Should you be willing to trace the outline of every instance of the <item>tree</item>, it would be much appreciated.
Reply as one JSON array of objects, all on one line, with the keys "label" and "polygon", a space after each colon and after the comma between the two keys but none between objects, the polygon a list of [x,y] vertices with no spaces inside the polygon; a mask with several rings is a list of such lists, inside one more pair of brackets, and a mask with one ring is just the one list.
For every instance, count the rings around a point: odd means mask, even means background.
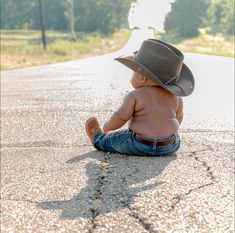
[{"label": "tree", "polygon": [[[111,33],[124,25],[127,25],[127,15],[132,0],[43,0],[45,6],[44,10],[45,22],[45,29],[70,30],[73,39],[76,37],[75,30],[87,32],[100,31],[104,33]],[[38,12],[38,0],[0,0],[1,6],[1,28],[13,29],[18,28],[39,29],[41,28],[40,19]]]},{"label": "tree", "polygon": [[175,2],[171,3],[171,10],[166,16],[164,23],[164,27],[165,31],[174,34],[174,36],[185,38],[189,38],[197,36],[199,33],[198,29],[203,21],[203,19],[206,14],[209,4],[208,0],[175,0]]},{"label": "tree", "polygon": [[208,9],[208,13],[207,17],[208,25],[212,34],[217,34],[215,33],[221,32],[221,27],[220,23],[223,16],[223,7],[220,0],[218,1],[219,0],[214,1],[216,0],[212,1]]},{"label": "tree", "polygon": [[223,30],[224,34],[229,35],[234,35],[234,1],[232,0],[227,0],[226,4],[225,5],[223,18],[221,19],[221,23]]},{"label": "tree", "polygon": [[45,10],[44,8],[45,16],[45,27],[46,29],[59,30],[68,30],[68,26],[67,21],[65,17],[64,13],[66,9],[65,4],[64,5],[65,0],[44,0]]},{"label": "tree", "polygon": [[219,33],[223,33],[226,35],[234,35],[234,1],[232,0],[213,0],[211,3],[207,13],[208,13],[207,17],[208,25],[206,25],[210,27],[210,32],[213,34]]},{"label": "tree", "polygon": [[75,25],[74,8],[74,0],[66,0],[65,3],[65,4],[67,11],[64,12],[65,16],[69,23],[70,33],[71,31],[71,37],[73,41],[76,41],[77,40],[75,30]]},{"label": "tree", "polygon": [[[41,29],[40,22],[40,18],[38,12],[38,0],[22,0],[18,1],[12,0],[0,0],[1,4],[1,28],[12,29],[18,29],[16,28],[23,29],[21,28],[30,29]],[[44,0],[44,4],[45,6],[44,10],[45,22],[45,29],[49,29],[66,30],[67,28],[67,23],[64,14],[65,8],[64,4],[64,0]]]},{"label": "tree", "polygon": [[96,31],[100,31],[104,33],[111,33],[120,27],[127,22],[127,16],[129,8],[130,8],[131,0],[95,0],[97,1],[91,0],[77,0],[75,2],[76,30],[81,31],[85,31],[89,32]]},{"label": "tree", "polygon": [[0,0],[1,6],[1,28],[9,28],[13,29],[24,28],[29,28],[33,23],[33,21],[31,17],[31,13],[33,9],[36,5],[36,1],[22,0],[18,1],[12,0]]},{"label": "tree", "polygon": [[38,0],[39,6],[40,21],[41,23],[41,32],[42,36],[43,48],[46,49],[46,38],[45,34],[44,19],[44,4],[42,3],[45,3],[41,0]]}]

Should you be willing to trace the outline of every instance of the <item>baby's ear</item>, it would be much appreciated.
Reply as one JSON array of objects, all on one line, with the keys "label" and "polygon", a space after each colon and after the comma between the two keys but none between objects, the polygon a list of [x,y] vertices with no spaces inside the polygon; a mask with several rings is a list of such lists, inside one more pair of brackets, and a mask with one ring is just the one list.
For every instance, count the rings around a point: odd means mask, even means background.
[{"label": "baby's ear", "polygon": [[143,75],[141,75],[141,82],[143,83],[147,82],[148,78]]}]

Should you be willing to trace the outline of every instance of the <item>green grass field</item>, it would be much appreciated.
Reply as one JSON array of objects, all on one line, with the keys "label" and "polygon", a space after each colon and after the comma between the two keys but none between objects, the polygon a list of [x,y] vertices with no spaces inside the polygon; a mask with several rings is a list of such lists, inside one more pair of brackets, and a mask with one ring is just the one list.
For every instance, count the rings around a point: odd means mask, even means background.
[{"label": "green grass field", "polygon": [[46,51],[43,50],[41,42],[41,35],[40,31],[10,30],[1,30],[1,70],[7,70],[12,69],[53,63],[72,60],[92,56],[104,54],[120,49],[127,41],[130,35],[130,31],[126,30],[121,30],[108,37],[97,33],[92,33],[88,34],[82,33],[78,33],[77,36],[78,40],[74,41],[70,40],[70,34],[64,32],[46,31],[47,48]]},{"label": "green grass field", "polygon": [[[1,30],[1,70],[8,70],[17,68],[26,67],[72,60],[92,56],[104,54],[120,49],[127,41],[132,31],[125,29],[123,29],[109,36],[105,36],[98,33],[92,33],[88,34],[82,33],[77,34],[78,41],[71,41],[68,33],[64,32],[46,31],[47,43],[47,50],[44,51],[41,44],[41,36],[40,31],[26,30]],[[180,49],[185,52],[199,53],[222,56],[234,57],[234,37],[225,39],[222,35],[213,36],[209,35],[202,31],[199,37],[180,41],[175,39],[174,39],[165,33],[157,33],[155,38],[160,38],[173,44]]]},{"label": "green grass field", "polygon": [[156,37],[162,39],[171,43],[184,52],[198,53],[203,54],[219,56],[232,57],[234,57],[234,37],[225,38],[222,34],[218,34],[214,36],[207,34],[205,29],[200,29],[200,34],[199,36],[195,38],[187,39],[182,40],[174,38],[166,33],[161,32],[156,34]]}]

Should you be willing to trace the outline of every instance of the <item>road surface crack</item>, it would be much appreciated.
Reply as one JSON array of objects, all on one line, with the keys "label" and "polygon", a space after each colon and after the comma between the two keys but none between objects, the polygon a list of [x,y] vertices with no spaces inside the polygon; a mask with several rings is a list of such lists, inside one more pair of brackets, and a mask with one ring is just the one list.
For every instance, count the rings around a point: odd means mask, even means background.
[{"label": "road surface crack", "polygon": [[108,161],[109,157],[109,153],[105,153],[107,154],[104,154],[104,158],[102,159],[101,164],[100,173],[96,181],[97,183],[93,196],[93,200],[91,206],[90,205],[90,209],[92,216],[91,222],[92,226],[90,230],[89,228],[89,233],[91,233],[95,230],[97,226],[96,219],[99,214],[99,209],[101,208],[103,201],[102,194],[103,196],[102,189],[106,182],[107,184],[107,180],[106,178],[109,172],[109,163]]},{"label": "road surface crack", "polygon": [[195,188],[191,189],[187,192],[183,194],[178,194],[172,199],[173,201],[173,205],[172,203],[170,211],[173,211],[175,208],[183,198],[189,195],[194,191],[196,191],[202,189],[202,188],[210,186],[216,183],[217,183],[217,181],[212,171],[211,172],[211,168],[207,163],[207,162],[200,160],[198,156],[196,155],[200,152],[212,151],[213,149],[214,148],[206,147],[209,149],[203,149],[199,151],[193,151],[187,156],[194,158],[197,162],[201,163],[203,167],[204,167],[208,177],[209,177],[211,181],[209,183],[201,185]]},{"label": "road surface crack", "polygon": [[[130,206],[131,202],[129,201],[133,198],[131,198],[131,193],[130,195],[126,189],[122,191],[124,191],[127,193],[124,193],[125,197],[128,197],[124,199],[123,202],[124,207],[128,209],[130,212],[129,211],[129,216],[133,218],[138,221],[138,222],[147,232],[152,233],[157,233],[157,232],[154,228],[153,224],[152,224],[146,219],[140,216],[139,212],[138,214],[138,209]],[[128,187],[128,183],[127,182],[126,177],[123,177],[122,180],[126,187]],[[131,177],[131,174],[130,175]]]},{"label": "road surface crack", "polygon": [[[101,162],[100,174],[96,180],[97,184],[94,192],[92,204],[91,203],[90,210],[92,215],[91,224],[91,228],[89,231],[89,233],[95,232],[94,231],[98,225],[97,221],[96,223],[96,218],[99,216],[102,205],[105,203],[105,198],[107,198],[105,195],[105,186],[108,184],[109,180],[109,174],[112,172],[110,168],[111,168],[111,164],[109,162],[110,158],[111,158],[109,153],[106,153],[103,158]],[[153,224],[149,223],[147,219],[141,217],[138,212],[138,209],[134,208],[130,206],[132,202],[133,196],[133,195],[128,192],[128,185],[127,178],[126,176],[121,178],[121,182],[119,184],[118,189],[122,191],[118,194],[119,202],[119,207],[116,208],[124,208],[128,209],[129,213],[128,215],[132,218],[136,220],[147,232],[152,233],[156,233],[158,232],[153,229]],[[116,198],[117,194],[109,194],[109,198],[112,196]],[[131,174],[127,176],[132,176],[132,174]]]},{"label": "road surface crack", "polygon": [[138,210],[129,206],[128,208],[130,212],[129,215],[131,217],[137,220],[139,223],[147,232],[152,233],[158,233],[158,231],[154,230],[154,228],[153,224],[152,224],[147,221],[148,220],[142,217],[138,214]]}]

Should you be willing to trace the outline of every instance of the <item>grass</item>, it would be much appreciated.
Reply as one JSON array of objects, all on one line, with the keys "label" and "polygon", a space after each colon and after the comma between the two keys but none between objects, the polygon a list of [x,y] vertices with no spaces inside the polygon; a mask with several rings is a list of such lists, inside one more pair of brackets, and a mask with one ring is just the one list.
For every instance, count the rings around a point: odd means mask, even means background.
[{"label": "grass", "polygon": [[92,33],[88,34],[84,33],[78,33],[77,35],[78,41],[71,41],[68,33],[64,32],[46,31],[47,45],[47,49],[44,51],[41,44],[41,36],[40,31],[36,31],[32,30],[28,31],[22,30],[1,30],[1,70],[8,70],[17,68],[26,67],[72,60],[92,56],[104,54],[120,49],[127,41],[130,35],[130,31],[123,29],[109,36],[105,36],[99,33]]},{"label": "grass", "polygon": [[[40,31],[32,30],[1,30],[1,61],[0,70],[8,70],[17,68],[26,67],[72,60],[109,53],[119,49],[126,43],[132,31],[125,29],[121,29],[121,30],[109,36],[105,36],[98,33],[93,33],[87,34],[81,32],[77,34],[78,41],[70,41],[70,35],[66,32],[48,31],[46,32],[47,42],[47,50],[44,51],[41,44],[41,36]],[[234,37],[229,38],[225,38],[221,35],[214,36],[207,34],[205,30],[201,30],[200,35],[196,38],[182,40],[174,38],[166,33],[162,32],[156,33],[156,38],[159,38],[171,43],[181,50],[185,52],[199,53],[230,57],[234,57]]]},{"label": "grass", "polygon": [[175,38],[168,34],[164,32],[160,32],[156,34],[156,38],[159,38],[171,43],[179,49],[184,52],[198,53],[203,54],[220,56],[229,57],[234,57],[234,37],[230,37],[226,38],[221,34],[214,35],[207,34],[205,29],[201,29],[200,31],[200,35],[196,38],[184,39]]}]

